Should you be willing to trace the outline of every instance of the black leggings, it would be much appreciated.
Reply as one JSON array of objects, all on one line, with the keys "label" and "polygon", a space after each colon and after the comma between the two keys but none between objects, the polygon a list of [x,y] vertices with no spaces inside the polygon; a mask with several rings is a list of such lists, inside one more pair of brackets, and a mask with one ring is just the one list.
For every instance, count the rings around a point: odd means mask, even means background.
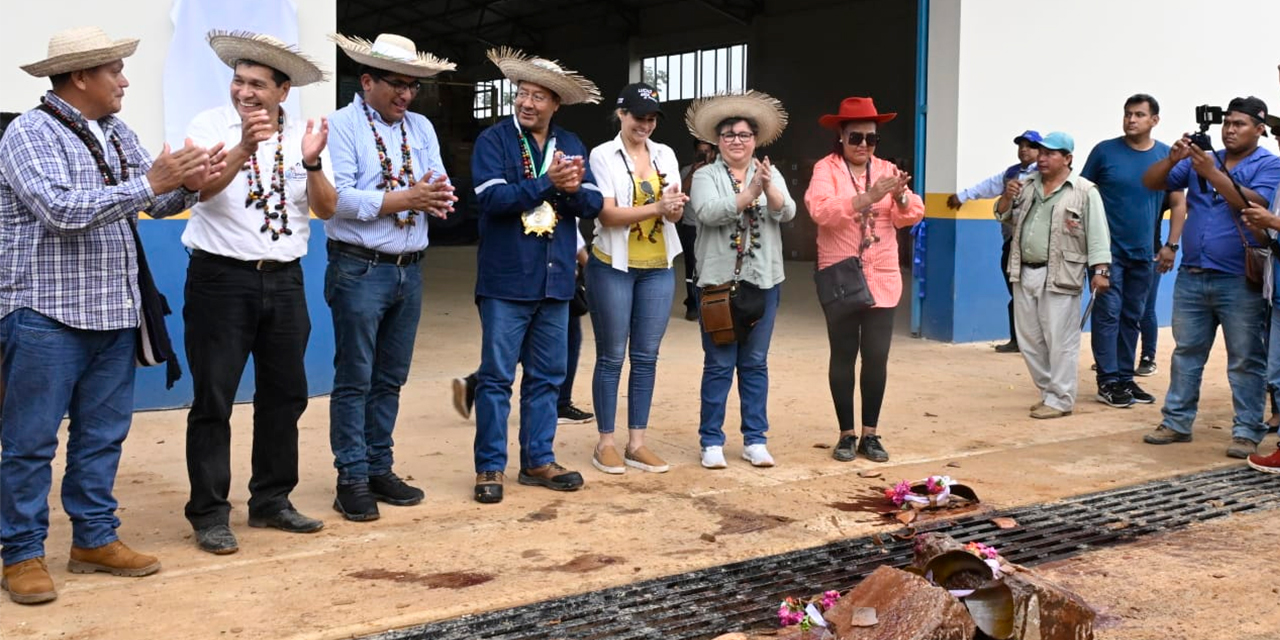
[{"label": "black leggings", "polygon": [[863,360],[861,372],[862,423],[864,428],[873,428],[877,426],[886,386],[887,363],[894,323],[894,308],[870,308],[858,312],[842,314],[836,317],[826,314],[830,350],[829,371],[829,383],[840,431],[851,431],[855,429],[853,418],[854,403],[855,365],[860,351]]}]

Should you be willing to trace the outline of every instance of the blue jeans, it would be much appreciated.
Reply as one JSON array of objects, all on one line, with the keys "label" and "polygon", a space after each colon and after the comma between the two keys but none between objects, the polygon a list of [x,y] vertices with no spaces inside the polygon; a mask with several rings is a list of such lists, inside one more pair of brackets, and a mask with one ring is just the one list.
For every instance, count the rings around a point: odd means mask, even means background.
[{"label": "blue jeans", "polygon": [[573,387],[579,362],[582,342],[582,328],[581,317],[569,313],[567,332],[567,352],[566,373],[564,381],[561,386],[558,398],[557,407],[562,410],[568,408],[572,403]]},{"label": "blue jeans", "polygon": [[1265,393],[1266,354],[1261,331],[1266,302],[1259,293],[1248,286],[1243,276],[1210,271],[1195,273],[1184,267],[1179,272],[1174,284],[1173,333],[1175,347],[1171,361],[1170,386],[1165,399],[1162,424],[1176,432],[1190,434],[1196,414],[1204,366],[1213,345],[1217,328],[1221,325],[1226,343],[1228,379],[1231,388],[1234,411],[1232,435],[1260,442],[1267,431],[1262,421]]},{"label": "blue jeans", "polygon": [[752,330],[746,342],[717,346],[703,331],[704,369],[701,384],[701,416],[699,430],[701,448],[725,445],[724,425],[727,397],[737,368],[741,423],[744,445],[765,444],[768,427],[767,404],[769,383],[767,357],[780,299],[780,284],[765,290],[766,303],[764,315]]},{"label": "blue jeans", "polygon": [[61,484],[62,505],[72,522],[72,545],[82,548],[95,548],[117,540],[118,517],[113,489],[123,444],[131,425],[135,368],[135,330],[96,331],[76,330],[24,307],[0,319],[0,343],[4,344],[2,375],[6,383],[0,446],[0,553],[4,566],[43,556],[49,521],[48,497],[52,484],[52,462],[57,452],[59,426],[65,413],[70,417],[66,450],[66,469]]},{"label": "blue jeans", "polygon": [[1131,382],[1134,376],[1135,358],[1141,321],[1152,282],[1154,263],[1149,260],[1114,259],[1111,265],[1110,288],[1098,297],[1092,312],[1091,342],[1094,359],[1097,365],[1097,382],[1099,386],[1117,382]]},{"label": "blue jeans", "polygon": [[1162,274],[1157,271],[1153,271],[1152,280],[1142,318],[1140,322],[1141,352],[1141,359],[1154,360],[1156,354],[1159,326],[1156,310],[1159,287]]},{"label": "blue jeans", "polygon": [[[1276,287],[1273,291],[1269,313],[1267,334],[1267,361],[1266,380],[1268,392],[1272,395],[1269,399],[1273,408],[1280,402],[1280,311],[1277,307],[1280,303],[1280,287]],[[1280,270],[1276,270],[1275,274],[1280,274]],[[1277,266],[1273,260],[1273,268]]]},{"label": "blue jeans", "polygon": [[513,301],[482,297],[477,300],[482,324],[482,350],[475,401],[476,429],[474,456],[476,472],[505,471],[507,463],[507,428],[516,364],[522,363],[520,423],[520,469],[537,468],[555,461],[553,446],[557,423],[557,399],[565,376],[567,347],[568,302],[549,299],[535,302]]},{"label": "blue jeans", "polygon": [[421,264],[398,266],[390,263],[379,263],[331,249],[325,276],[325,298],[331,310],[335,334],[334,383],[330,399],[330,438],[339,484],[366,483],[369,477],[390,473],[393,467],[392,436],[398,412],[400,391],[408,376],[422,305]]},{"label": "blue jeans", "polygon": [[667,268],[640,269],[632,268],[625,272],[616,269],[592,255],[587,265],[588,299],[596,343],[596,362],[592,384],[593,400],[599,433],[613,433],[615,427],[621,371],[629,342],[630,366],[628,390],[628,429],[647,428],[652,400],[659,346],[668,324],[674,293],[673,269]]}]

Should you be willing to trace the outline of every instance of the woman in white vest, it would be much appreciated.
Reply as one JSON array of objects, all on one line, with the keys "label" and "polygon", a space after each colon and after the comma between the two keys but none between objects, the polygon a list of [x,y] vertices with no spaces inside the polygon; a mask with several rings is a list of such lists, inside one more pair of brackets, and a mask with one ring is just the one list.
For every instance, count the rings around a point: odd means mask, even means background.
[{"label": "woman in white vest", "polygon": [[[674,292],[673,259],[682,251],[675,225],[682,216],[687,196],[680,192],[678,160],[670,147],[650,140],[662,114],[656,88],[639,82],[625,87],[618,98],[615,114],[621,128],[617,137],[591,150],[590,168],[605,201],[595,225],[595,238],[586,269],[588,303],[596,340],[597,354],[592,389],[600,438],[591,461],[602,473],[623,474],[628,466],[655,473],[668,471],[668,464],[645,446],[659,347],[668,323]],[[623,454],[619,454],[614,436],[621,369],[629,345],[630,361],[628,404],[628,441]]]}]

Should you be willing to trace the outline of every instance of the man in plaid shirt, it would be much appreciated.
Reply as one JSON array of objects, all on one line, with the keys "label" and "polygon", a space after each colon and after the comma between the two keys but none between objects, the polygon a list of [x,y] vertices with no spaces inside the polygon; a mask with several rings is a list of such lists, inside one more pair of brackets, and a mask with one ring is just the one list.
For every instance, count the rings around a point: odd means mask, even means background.
[{"label": "man in plaid shirt", "polygon": [[97,27],[58,32],[50,41],[48,59],[21,67],[33,76],[51,78],[53,89],[44,96],[41,106],[15,118],[0,141],[0,342],[3,346],[2,371],[6,384],[0,438],[0,557],[4,565],[1,585],[15,602],[29,604],[54,600],[57,592],[44,560],[52,461],[58,445],[58,430],[63,414],[69,415],[66,470],[62,483],[62,503],[73,524],[68,570],[74,573],[106,572],[122,576],[145,576],[160,570],[157,558],[134,552],[118,540],[113,487],[123,443],[132,421],[136,329],[140,322],[137,253],[131,228],[140,210],[163,216],[184,210],[197,202],[199,187],[220,173],[226,154],[189,145],[175,152],[167,148],[153,161],[131,130],[116,117],[127,84],[122,61],[136,50],[137,39],[112,41]]}]

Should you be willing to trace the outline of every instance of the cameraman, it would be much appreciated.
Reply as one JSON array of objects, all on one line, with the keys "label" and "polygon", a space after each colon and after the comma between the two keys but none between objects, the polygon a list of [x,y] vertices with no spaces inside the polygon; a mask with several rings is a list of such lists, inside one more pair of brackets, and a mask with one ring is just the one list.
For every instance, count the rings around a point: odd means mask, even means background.
[{"label": "cameraman", "polygon": [[1172,145],[1168,158],[1154,164],[1142,177],[1146,188],[1165,190],[1187,189],[1187,217],[1182,235],[1184,254],[1174,289],[1173,332],[1175,347],[1171,362],[1171,379],[1158,428],[1143,437],[1145,443],[1157,445],[1189,442],[1197,410],[1202,374],[1219,324],[1222,328],[1228,354],[1228,379],[1232,392],[1234,411],[1232,442],[1225,453],[1232,458],[1248,458],[1266,433],[1262,420],[1266,358],[1261,332],[1267,302],[1245,278],[1245,245],[1260,246],[1256,237],[1242,227],[1239,211],[1255,204],[1268,209],[1280,179],[1280,159],[1257,144],[1264,132],[1268,106],[1257,97],[1233,98],[1225,111],[1221,131],[1222,151],[1211,152],[1192,144],[1192,136],[1185,136]]}]

